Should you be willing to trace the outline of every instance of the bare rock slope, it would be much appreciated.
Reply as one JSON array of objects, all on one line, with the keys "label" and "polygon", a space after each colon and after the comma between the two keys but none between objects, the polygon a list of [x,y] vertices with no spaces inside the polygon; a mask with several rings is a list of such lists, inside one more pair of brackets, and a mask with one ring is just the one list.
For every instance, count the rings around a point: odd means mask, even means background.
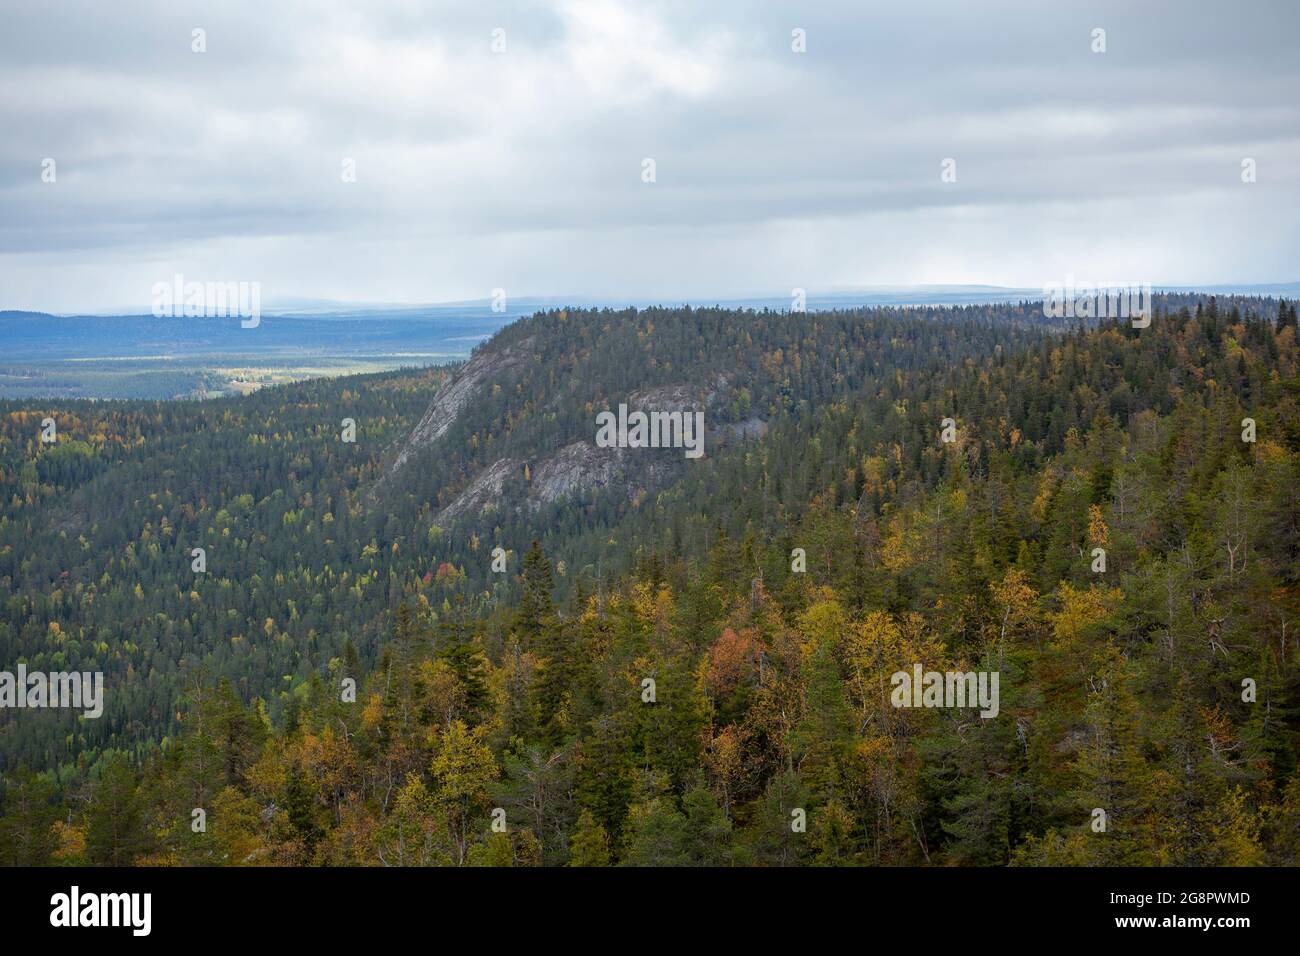
[{"label": "bare rock slope", "polygon": [[[681,452],[675,449],[631,450],[623,448],[598,448],[594,443],[594,434],[531,457],[502,457],[481,468],[436,517],[442,525],[475,522],[501,508],[506,482],[516,477],[527,482],[523,499],[514,505],[532,510],[565,499],[615,492],[634,499],[639,492],[656,490],[669,484],[684,466]],[[390,449],[384,474],[368,498],[375,504],[383,486],[409,467],[423,451],[437,445],[476,398],[511,371],[535,360],[532,337],[505,348],[482,350],[437,389],[426,412],[408,436]],[[727,392],[727,376],[718,375],[702,387],[680,384],[630,391],[625,400],[629,407],[642,410],[708,410]],[[706,427],[706,455],[711,437],[761,437],[761,424],[755,421],[716,429]],[[426,489],[431,498],[437,489]]]},{"label": "bare rock slope", "polygon": [[504,372],[523,365],[531,359],[531,347],[533,339],[529,338],[505,349],[484,351],[477,354],[439,388],[424,416],[400,446],[392,463],[386,471],[386,477],[400,471],[418,451],[430,445],[445,434],[460,413],[489,381]]}]

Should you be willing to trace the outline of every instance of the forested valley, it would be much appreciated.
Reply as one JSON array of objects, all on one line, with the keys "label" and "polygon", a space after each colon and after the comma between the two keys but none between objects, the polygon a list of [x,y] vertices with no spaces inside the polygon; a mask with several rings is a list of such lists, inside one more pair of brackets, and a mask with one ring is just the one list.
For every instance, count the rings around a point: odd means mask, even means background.
[{"label": "forested valley", "polygon": [[[713,309],[551,310],[505,327],[465,366],[316,380],[213,401],[0,402],[0,668],[104,673],[104,716],[62,710],[0,710],[0,861],[8,865],[1243,865],[1299,863],[1300,361],[1294,304],[1266,298],[1158,296],[1152,322],[1046,320],[1041,303],[789,313]],[[608,482],[576,478],[559,497],[533,488],[564,450],[592,441],[595,414],[635,395],[670,394],[706,410],[706,457],[688,462],[677,449],[635,451]],[[890,675],[913,668],[1000,673],[1001,712],[894,706]],[[411,444],[435,394],[444,404],[437,439]]]}]

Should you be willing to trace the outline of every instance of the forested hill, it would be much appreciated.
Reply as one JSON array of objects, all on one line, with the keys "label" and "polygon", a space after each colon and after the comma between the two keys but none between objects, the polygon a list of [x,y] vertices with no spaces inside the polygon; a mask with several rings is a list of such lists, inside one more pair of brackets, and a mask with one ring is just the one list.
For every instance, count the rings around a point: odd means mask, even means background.
[{"label": "forested hill", "polygon": [[[7,592],[0,641],[5,667],[105,672],[105,715],[95,721],[59,711],[0,711],[0,748],[7,779],[0,845],[10,861],[175,862],[1085,862],[1296,862],[1299,827],[1294,622],[1300,610],[1300,388],[1294,307],[1270,299],[1160,300],[1149,328],[1105,321],[1086,328],[1041,319],[1041,304],[792,314],[685,309],[547,312],[505,328],[459,369],[322,380],[211,403],[6,403],[0,407],[0,576]],[[932,669],[995,663],[1004,689],[998,718],[890,707],[888,675],[917,661]],[[596,414],[619,405],[704,411],[706,456],[690,461],[677,449],[595,449]],[[1089,813],[1106,805],[1116,838],[1088,841]],[[200,835],[188,828],[194,806],[225,822]],[[790,832],[791,808],[808,811],[807,839]],[[493,807],[505,808],[509,833],[490,830]],[[339,697],[343,677],[359,682],[356,704]],[[57,421],[58,442],[39,441],[44,418]],[[508,552],[505,574],[491,571],[495,547]],[[192,548],[205,549],[206,571],[192,571]],[[657,702],[642,702],[645,678],[656,680]],[[356,443],[341,440],[344,418],[356,422]]]},{"label": "forested hill", "polygon": [[[1042,319],[1040,305],[829,312],[805,316],[692,309],[545,313],[505,329],[437,393],[417,427],[387,452],[367,500],[392,516],[386,538],[429,527],[476,587],[486,580],[504,600],[517,593],[514,578],[488,575],[489,560],[455,550],[464,542],[514,551],[535,537],[568,571],[556,585],[566,595],[578,576],[624,568],[637,553],[703,553],[716,526],[770,535],[818,500],[855,507],[865,496],[878,513],[908,480],[931,486],[948,475],[957,457],[978,474],[988,471],[992,455],[1008,456],[1018,472],[1034,473],[1102,418],[1121,428],[1142,411],[1168,416],[1181,402],[1212,404],[1230,396],[1251,407],[1272,383],[1275,398],[1286,393],[1275,367],[1279,314],[1276,301],[1185,302],[1175,311],[1161,314],[1154,330],[1108,324],[1088,330]],[[595,415],[622,402],[637,407],[689,408],[705,411],[707,460],[687,462],[677,450],[596,450]],[[951,416],[958,425],[955,457],[938,441],[941,421]],[[1293,323],[1288,305],[1280,322]]]}]

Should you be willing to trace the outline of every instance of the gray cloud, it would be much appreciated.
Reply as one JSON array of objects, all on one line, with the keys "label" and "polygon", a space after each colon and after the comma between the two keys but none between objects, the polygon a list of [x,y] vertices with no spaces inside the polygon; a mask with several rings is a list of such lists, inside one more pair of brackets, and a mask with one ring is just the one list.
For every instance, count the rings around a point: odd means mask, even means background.
[{"label": "gray cloud", "polygon": [[[1034,287],[1063,278],[1189,283],[1293,280],[1300,243],[1300,63],[1293,51],[1300,11],[1293,2],[996,3],[940,2],[777,4],[562,0],[528,3],[123,2],[88,2],[4,7],[0,21],[0,306],[68,311],[147,303],[151,284],[170,275],[261,281],[268,299],[306,296],[371,301],[430,301],[485,297],[498,285],[516,294],[578,294],[619,297],[725,296],[803,288],[820,291],[874,284],[978,282]],[[940,161],[957,159],[957,183],[940,183]],[[1242,158],[1257,160],[1258,182],[1241,183]],[[1090,52],[1092,28],[1106,29],[1107,53]],[[642,158],[656,159],[657,183],[640,182]],[[807,53],[790,51],[792,28],[807,30]],[[41,160],[56,159],[58,182],[41,183]],[[190,52],[193,28],[207,30],[207,53]],[[343,158],[356,160],[357,183],[340,181]],[[491,31],[505,29],[507,52],[492,54]]]}]

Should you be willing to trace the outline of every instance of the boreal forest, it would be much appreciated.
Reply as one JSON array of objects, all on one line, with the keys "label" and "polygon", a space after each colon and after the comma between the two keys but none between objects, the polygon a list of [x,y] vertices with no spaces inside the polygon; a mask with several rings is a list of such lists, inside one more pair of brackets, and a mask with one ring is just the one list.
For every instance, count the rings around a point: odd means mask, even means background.
[{"label": "boreal forest", "polygon": [[[1295,303],[1271,298],[1158,295],[1150,322],[1045,318],[1042,303],[795,313],[688,308],[548,310],[505,327],[462,365],[320,379],[205,401],[18,400],[0,404],[0,668],[103,674],[103,716],[68,708],[0,709],[0,861],[7,865],[300,866],[1262,865],[1300,863],[1300,367]],[[618,405],[703,411],[706,453],[692,461],[678,448],[596,449],[595,416]],[[997,673],[997,715],[964,707],[897,707],[892,674],[922,670]]]}]

